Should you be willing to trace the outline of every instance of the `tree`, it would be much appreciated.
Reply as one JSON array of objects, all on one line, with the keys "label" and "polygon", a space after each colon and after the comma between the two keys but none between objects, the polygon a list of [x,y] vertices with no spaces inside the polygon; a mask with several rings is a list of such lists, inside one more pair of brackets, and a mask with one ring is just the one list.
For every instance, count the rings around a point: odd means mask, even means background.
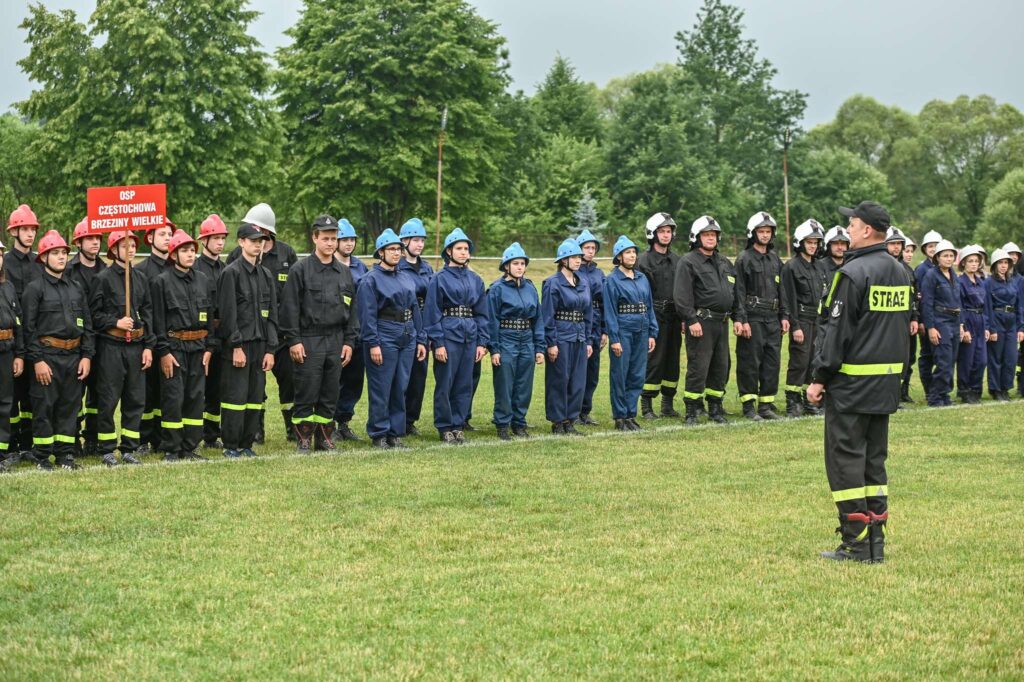
[{"label": "tree", "polygon": [[916,136],[918,132],[917,122],[913,115],[895,106],[886,107],[873,98],[856,94],[841,105],[832,122],[818,126],[808,134],[817,147],[829,146],[849,151],[857,155],[870,164],[880,167],[884,172],[893,152],[894,145],[900,140]]},{"label": "tree", "polygon": [[444,107],[449,108],[444,179],[446,211],[460,221],[485,214],[510,136],[496,118],[496,107],[508,82],[505,40],[463,0],[307,0],[297,24],[287,31],[293,43],[279,50],[278,102],[282,109],[288,133],[289,181],[299,202],[313,206],[333,206],[358,212],[372,235],[434,205],[438,133]]},{"label": "tree", "polygon": [[36,199],[42,199],[44,195],[39,190],[43,180],[35,165],[28,162],[30,147],[39,134],[38,126],[27,124],[12,114],[0,115],[0,217],[6,218],[20,203],[30,203],[39,205]]},{"label": "tree", "polygon": [[597,89],[593,85],[579,81],[574,68],[568,60],[558,55],[533,99],[542,129],[549,134],[558,134],[587,141],[600,141],[603,127],[598,102]]},{"label": "tree", "polygon": [[[743,37],[743,11],[720,0],[705,0],[692,30],[677,33],[681,84],[685,93],[697,103],[696,117],[690,126],[692,142],[715,178],[715,183],[726,205],[739,203],[734,200],[745,194],[766,201],[781,191],[780,168],[781,147],[785,129],[795,129],[806,105],[806,95],[796,90],[779,90],[771,84],[778,71],[765,59],[758,57],[756,43]],[[735,213],[724,218],[745,222],[745,217]]]},{"label": "tree", "polygon": [[1000,182],[989,192],[980,224],[974,235],[974,241],[994,247],[999,246],[1008,241],[1012,241],[1018,244],[1024,243],[1024,168],[1019,168],[1006,174]]},{"label": "tree", "polygon": [[599,215],[597,209],[597,199],[595,199],[589,186],[584,185],[582,194],[577,202],[577,206],[573,213],[573,224],[568,226],[571,236],[576,236],[588,229],[593,235],[600,238],[608,223],[599,223]]},{"label": "tree", "polygon": [[268,62],[246,30],[258,14],[246,9],[247,0],[102,0],[85,26],[68,10],[53,14],[40,4],[32,5],[22,28],[28,29],[29,56],[19,62],[26,74],[41,86],[17,107],[42,129],[30,148],[35,159],[46,170],[61,205],[58,214],[64,220],[77,222],[84,210],[85,191],[89,186],[166,182],[172,216],[201,217],[211,210],[227,212],[256,201],[272,180],[279,144],[278,128],[269,103],[262,99],[270,84]]},{"label": "tree", "polygon": [[805,144],[797,144],[793,147],[790,186],[792,224],[796,225],[810,218],[815,218],[827,228],[841,219],[836,209],[840,206],[854,206],[862,200],[873,200],[886,205],[891,201],[891,193],[885,176],[861,157],[847,150],[834,148],[814,149]]},{"label": "tree", "polygon": [[1007,171],[1024,162],[1024,115],[1010,104],[997,104],[993,98],[985,95],[972,99],[962,95],[952,102],[932,101],[925,105],[919,116],[924,153],[931,162],[941,200],[956,206],[966,230],[965,236],[972,234],[981,218],[988,193]]}]

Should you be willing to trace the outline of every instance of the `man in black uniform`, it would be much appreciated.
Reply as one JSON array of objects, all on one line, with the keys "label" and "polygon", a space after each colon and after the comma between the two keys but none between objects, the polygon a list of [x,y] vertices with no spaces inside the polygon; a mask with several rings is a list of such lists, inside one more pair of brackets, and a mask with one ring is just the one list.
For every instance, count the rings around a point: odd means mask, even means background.
[{"label": "man in black uniform", "polygon": [[135,454],[140,446],[141,420],[145,403],[146,379],[145,373],[152,364],[152,351],[155,341],[152,326],[152,312],[148,284],[143,275],[133,268],[130,274],[131,302],[127,316],[125,312],[125,263],[131,264],[139,242],[135,234],[123,232],[108,233],[108,257],[113,263],[98,275],[89,294],[90,311],[97,336],[97,350],[92,375],[96,377],[95,388],[98,400],[97,429],[97,450],[106,466],[115,466],[119,463],[114,453],[118,446],[115,425],[115,413],[120,402],[121,437],[120,442],[121,462],[127,464],[142,464]]},{"label": "man in black uniform", "polygon": [[886,461],[889,417],[899,405],[902,370],[908,354],[912,296],[911,281],[904,268],[889,255],[883,242],[890,223],[889,213],[876,202],[863,202],[854,209],[840,208],[840,212],[850,218],[848,231],[852,248],[832,285],[824,304],[830,311],[814,361],[813,380],[807,390],[807,398],[816,404],[825,398],[825,464],[832,495],[838,509],[842,542],[835,551],[821,553],[824,558],[879,563],[884,559],[884,530],[888,518]]},{"label": "man in black uniform", "polygon": [[[161,450],[159,421],[162,415],[160,392],[161,378],[158,363],[154,363],[146,372],[146,397],[140,432],[141,443],[137,454],[144,454]],[[176,226],[165,216],[165,225],[146,233],[144,239],[151,249],[150,255],[135,269],[145,277],[147,286],[151,285],[153,281],[168,268],[168,250],[171,237]]]},{"label": "man in black uniform", "polygon": [[220,277],[216,307],[221,321],[217,331],[222,358],[221,397],[221,436],[224,443],[226,458],[255,457],[253,446],[265,395],[266,373],[274,367],[274,350],[278,345],[277,292],[269,271],[258,263],[267,237],[255,226],[243,222],[237,234],[241,256],[225,268]]},{"label": "man in black uniform", "polygon": [[[36,255],[32,250],[38,228],[38,221],[35,214],[28,205],[23,204],[10,214],[7,230],[11,238],[11,248],[5,259],[4,268],[5,276],[13,285],[20,301],[27,284],[42,277],[42,268],[36,260]],[[32,459],[32,422],[33,416],[30,398],[30,387],[33,382],[31,369],[28,365],[25,370],[14,381],[14,401],[11,412],[11,427],[12,433],[10,447],[15,460]]]},{"label": "man in black uniform", "polygon": [[[199,240],[202,245],[202,252],[194,266],[195,270],[206,275],[209,280],[211,288],[211,300],[215,305],[217,298],[217,282],[221,272],[225,266],[220,257],[225,247],[227,228],[218,214],[211,214],[201,223]],[[209,360],[205,382],[204,395],[205,400],[203,438],[204,447],[211,449],[222,449],[223,445],[219,440],[221,415],[220,410],[220,352],[214,352]],[[219,325],[219,318],[215,309],[213,315],[214,331]]]},{"label": "man in black uniform", "polygon": [[843,263],[845,254],[849,247],[850,241],[846,228],[836,225],[825,234],[824,249],[820,256],[827,284],[831,283],[835,272]]},{"label": "man in black uniform", "polygon": [[791,319],[788,352],[789,356],[785,388],[787,416],[793,418],[800,417],[806,412],[813,415],[821,414],[818,407],[805,401],[804,391],[811,379],[811,367],[818,329],[819,306],[826,289],[825,261],[833,262],[831,258],[822,259],[817,258],[825,236],[821,224],[810,218],[795,229],[793,242],[797,254],[784,265],[782,273],[783,294]]},{"label": "man in black uniform", "polygon": [[694,221],[690,231],[690,252],[678,260],[674,283],[674,302],[677,313],[687,327],[686,340],[687,368],[684,391],[686,409],[685,424],[696,425],[703,401],[706,395],[708,418],[717,423],[726,423],[723,400],[730,367],[730,358],[728,332],[728,317],[735,317],[734,276],[732,264],[717,251],[721,229],[713,217],[704,215]]},{"label": "man in black uniform", "polygon": [[[276,300],[280,303],[290,268],[297,262],[298,258],[294,249],[286,243],[277,239],[276,230],[276,215],[267,203],[260,203],[250,209],[242,222],[257,227],[266,238],[260,263],[270,274],[275,283]],[[268,349],[274,354],[273,373],[278,385],[278,396],[283,419],[286,439],[293,442],[295,437],[291,419],[294,402],[295,389],[293,375],[293,364],[287,347],[280,345]],[[265,414],[262,408],[259,417],[259,425],[255,443],[263,444],[265,437]],[[242,252],[240,247],[236,247],[227,258],[228,265],[239,258]],[[279,315],[279,311],[275,311],[275,315]]]},{"label": "man in black uniform", "polygon": [[648,356],[647,371],[641,395],[641,416],[648,419],[657,418],[653,406],[653,398],[661,393],[661,416],[676,417],[680,415],[674,410],[673,403],[678,387],[680,367],[681,332],[680,322],[673,300],[673,286],[677,264],[681,258],[670,249],[676,233],[676,223],[668,213],[659,212],[653,215],[646,222],[645,231],[649,249],[640,254],[635,268],[645,275],[651,287],[655,314],[659,327],[659,335],[656,341],[655,351]]},{"label": "man in black uniform", "polygon": [[209,360],[216,347],[213,331],[213,303],[211,299],[211,286],[206,275],[193,269],[197,254],[197,243],[180,228],[173,234],[168,251],[173,267],[168,268],[149,285],[153,305],[153,323],[161,380],[161,441],[165,449],[164,461],[206,459],[195,452],[202,436],[205,375]]},{"label": "man in black uniform", "polygon": [[292,421],[299,453],[308,453],[311,449],[333,450],[333,416],[338,397],[341,367],[350,363],[358,334],[358,323],[355,304],[356,287],[349,269],[335,258],[338,238],[338,221],[328,214],[317,218],[312,225],[313,254],[292,267],[281,304],[281,336],[293,362],[296,390]]},{"label": "man in black uniform", "polygon": [[737,337],[737,381],[744,417],[757,421],[780,419],[774,404],[779,380],[782,334],[788,333],[789,325],[788,313],[782,296],[780,278],[783,263],[773,249],[777,223],[768,212],[757,212],[747,222],[747,248],[738,256],[736,264],[734,331]]},{"label": "man in black uniform", "polygon": [[911,304],[911,316],[908,360],[903,371],[900,403],[912,403],[913,401],[909,394],[910,382],[912,375],[912,369],[916,361],[916,345],[919,322],[919,308],[917,300],[916,280],[914,270],[909,264],[909,260],[905,256],[905,251],[908,246],[906,235],[896,227],[890,227],[886,234],[885,243],[888,253],[894,257],[903,267],[910,278],[913,289],[914,297]]},{"label": "man in black uniform", "polygon": [[68,258],[67,244],[57,231],[51,230],[40,241],[38,260],[44,264],[44,276],[27,285],[22,299],[24,316],[23,325],[27,358],[34,380],[30,387],[33,416],[32,428],[34,454],[40,468],[51,469],[50,454],[55,455],[57,465],[69,469],[79,468],[74,459],[78,441],[78,414],[82,399],[83,382],[90,372],[94,346],[91,318],[84,292],[78,284],[63,277]]},{"label": "man in black uniform", "polygon": [[[102,246],[100,233],[91,232],[87,217],[74,228],[72,243],[79,249],[70,261],[67,270],[67,276],[79,283],[89,299],[95,279],[107,266],[98,258]],[[97,451],[97,430],[96,417],[98,410],[98,398],[96,392],[97,371],[92,371],[86,381],[85,391],[84,426],[82,433],[84,442],[83,453],[87,455],[94,455]]]}]

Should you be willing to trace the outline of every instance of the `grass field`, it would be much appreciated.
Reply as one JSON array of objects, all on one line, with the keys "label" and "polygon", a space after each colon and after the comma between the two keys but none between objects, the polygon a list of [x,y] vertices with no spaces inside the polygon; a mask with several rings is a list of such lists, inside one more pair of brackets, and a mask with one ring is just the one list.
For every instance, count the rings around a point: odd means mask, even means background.
[{"label": "grass field", "polygon": [[[406,453],[377,453],[348,443],[337,455],[295,456],[282,443],[279,413],[270,411],[272,438],[257,459],[46,473],[26,469],[0,478],[0,566],[0,679],[111,678],[649,678],[683,677],[884,678],[939,677],[1020,679],[1024,674],[1024,578],[1022,402],[900,412],[892,421],[890,468],[893,515],[886,565],[832,565],[816,555],[835,546],[835,515],[823,474],[820,419],[683,428],[678,421],[660,420],[645,433],[627,435],[601,430],[582,440],[542,436],[527,442],[499,443],[490,424],[490,377],[485,369],[473,422],[482,428],[465,448],[443,448],[428,428]],[[540,371],[530,421],[544,434]],[[607,383],[601,383],[597,416],[608,427]],[[727,408],[737,412],[733,382]],[[421,426],[429,427],[430,393]]]}]

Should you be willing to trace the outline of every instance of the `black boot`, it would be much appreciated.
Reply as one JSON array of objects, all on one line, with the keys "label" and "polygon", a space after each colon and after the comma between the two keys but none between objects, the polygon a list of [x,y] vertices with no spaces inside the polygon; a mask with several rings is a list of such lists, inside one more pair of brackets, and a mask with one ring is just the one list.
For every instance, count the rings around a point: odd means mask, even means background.
[{"label": "black boot", "polygon": [[508,441],[512,440],[512,435],[511,437],[509,426],[505,425],[498,425],[497,428],[497,435],[499,439],[504,441]]},{"label": "black boot", "polygon": [[762,403],[759,403],[758,412],[763,420],[780,420],[784,418],[777,412],[774,402],[766,402]]},{"label": "black boot", "polygon": [[281,410],[286,436],[286,441],[291,442],[297,442],[297,435],[293,427],[292,418],[292,409],[283,409]]},{"label": "black boot", "polygon": [[513,437],[520,438],[529,438],[530,436],[527,427],[523,426],[512,426],[511,430]]},{"label": "black boot", "polygon": [[292,440],[297,443],[297,452],[301,454],[309,454],[312,448],[311,438],[312,438],[314,426],[311,422],[301,422],[292,426],[292,430],[295,432]]},{"label": "black boot", "polygon": [[333,424],[329,423],[327,424],[316,424],[314,431],[314,449],[320,451],[335,451],[336,447],[333,441],[332,436],[334,431]]},{"label": "black boot", "polygon": [[698,406],[700,401],[692,399],[684,399],[685,413],[684,424],[688,426],[694,426],[698,424]]},{"label": "black boot", "polygon": [[743,417],[755,421],[762,421],[762,417],[758,413],[756,402],[755,400],[747,400],[742,403],[743,413]]},{"label": "black boot", "polygon": [[715,398],[717,399],[708,399],[708,416],[711,421],[720,424],[724,424],[728,422],[722,401],[723,400]]},{"label": "black boot", "polygon": [[901,394],[900,401],[902,403],[907,403],[911,404],[915,402],[910,395],[910,383],[909,379],[903,381]]},{"label": "black boot", "polygon": [[261,445],[265,443],[265,410],[260,409],[258,427],[254,439],[254,443]]},{"label": "black boot", "polygon": [[558,421],[556,422],[552,422],[551,430],[554,435],[566,435],[565,426],[564,422]]},{"label": "black boot", "polygon": [[577,430],[574,425],[573,420],[565,420],[563,423],[563,427],[565,435],[578,436],[585,436],[586,434]]},{"label": "black boot", "polygon": [[842,537],[841,543],[835,551],[821,552],[820,557],[836,561],[846,561],[850,560],[868,563],[872,562],[870,536],[870,516],[866,513],[840,514],[840,525],[836,530]]},{"label": "black boot", "polygon": [[352,430],[349,424],[349,421],[338,421],[334,434],[334,440],[359,441],[360,439]]},{"label": "black boot", "polygon": [[589,426],[596,426],[600,423],[591,417],[590,413],[581,413],[580,417],[576,420],[576,424],[580,425]]},{"label": "black boot", "polygon": [[661,406],[660,415],[663,417],[677,418],[681,415],[674,409],[673,404],[674,397],[663,393],[661,396]]},{"label": "black boot", "polygon": [[869,511],[870,522],[869,533],[871,563],[884,563],[885,530],[888,517],[888,511],[878,514]]},{"label": "black boot", "polygon": [[391,449],[391,445],[388,441],[387,437],[383,436],[381,437],[373,438],[371,443],[371,447],[378,449]]},{"label": "black boot", "polygon": [[615,430],[622,431],[626,431],[631,430],[626,426],[625,421],[627,420],[621,419],[614,419],[614,426]]},{"label": "black boot", "polygon": [[641,431],[642,427],[638,424],[635,418],[629,418],[624,420],[627,428],[633,431]]},{"label": "black boot", "polygon": [[803,407],[801,397],[799,393],[791,391],[787,391],[786,393],[787,409],[786,407],[787,416],[791,418],[803,417]]},{"label": "black boot", "polygon": [[653,409],[653,395],[641,394],[641,416],[646,419],[656,419],[657,417]]},{"label": "black boot", "polygon": [[820,407],[809,401],[806,397],[806,395],[800,394],[804,414],[810,416],[819,416],[823,413]]}]

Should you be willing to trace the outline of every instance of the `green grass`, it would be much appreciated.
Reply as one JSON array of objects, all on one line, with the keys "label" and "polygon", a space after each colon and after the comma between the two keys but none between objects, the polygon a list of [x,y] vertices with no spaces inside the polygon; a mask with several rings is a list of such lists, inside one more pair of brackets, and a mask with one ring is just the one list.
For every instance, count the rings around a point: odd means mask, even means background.
[{"label": "green grass", "polygon": [[[893,418],[890,460],[892,519],[887,565],[832,565],[816,555],[836,545],[834,511],[823,473],[821,419],[686,429],[665,419],[641,435],[603,431],[582,440],[549,437],[502,445],[489,425],[490,377],[485,369],[474,420],[482,428],[464,448],[443,448],[431,432],[405,453],[377,453],[348,443],[338,455],[296,456],[281,441],[279,413],[270,411],[272,440],[257,459],[49,473],[26,470],[0,478],[0,567],[0,679],[88,678],[317,678],[782,677],[786,678],[987,677],[1018,679],[1024,675],[1024,581],[1021,501],[1024,491],[1020,427],[1024,402],[902,412]],[[543,426],[543,395],[538,386],[529,420]],[[601,383],[597,416],[608,424],[607,383]],[[421,426],[430,424],[430,392]],[[733,382],[728,407],[736,411]]]}]

